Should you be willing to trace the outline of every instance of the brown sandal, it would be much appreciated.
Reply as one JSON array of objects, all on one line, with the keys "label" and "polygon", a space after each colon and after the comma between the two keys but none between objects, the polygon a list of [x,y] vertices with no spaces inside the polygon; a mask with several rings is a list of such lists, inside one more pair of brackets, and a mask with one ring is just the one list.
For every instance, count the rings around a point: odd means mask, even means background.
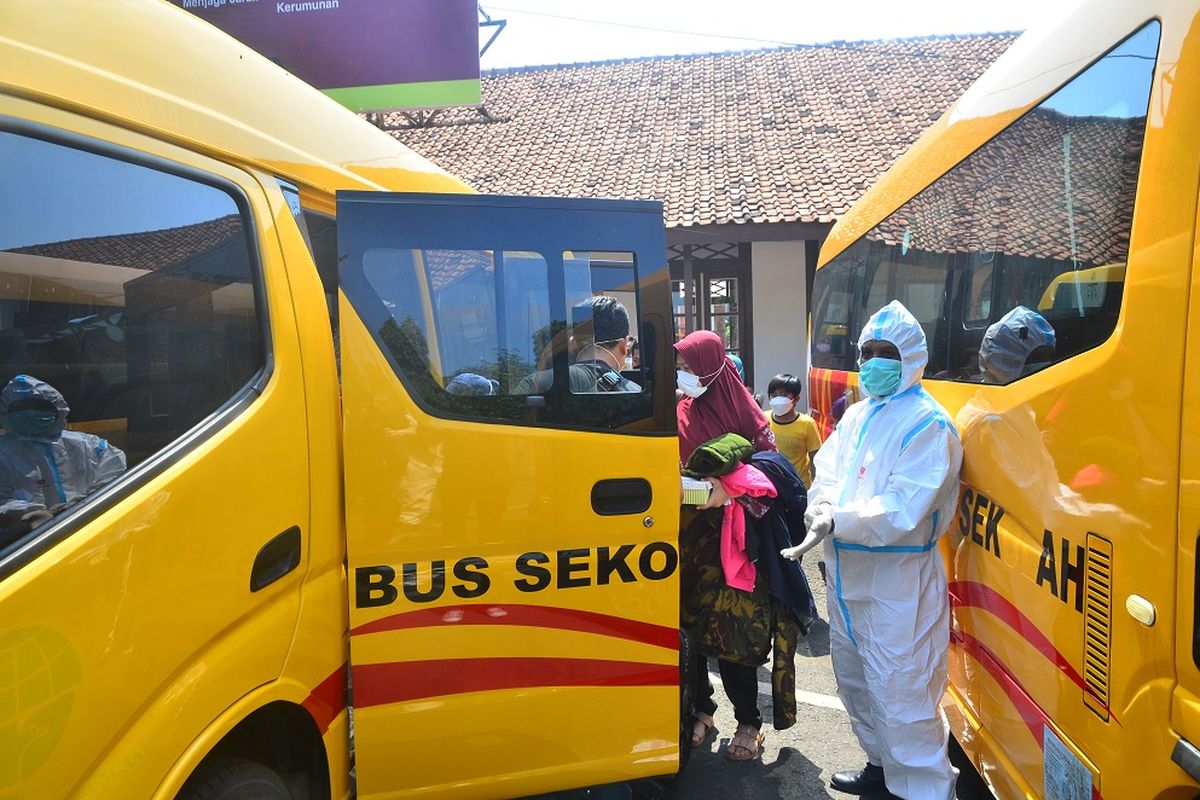
[{"label": "brown sandal", "polygon": [[691,748],[697,748],[704,744],[715,725],[715,720],[711,715],[698,712],[694,712],[694,724],[691,739]]},{"label": "brown sandal", "polygon": [[749,725],[739,725],[736,730],[725,751],[725,758],[734,761],[750,761],[758,757],[766,735],[761,729],[757,729]]}]

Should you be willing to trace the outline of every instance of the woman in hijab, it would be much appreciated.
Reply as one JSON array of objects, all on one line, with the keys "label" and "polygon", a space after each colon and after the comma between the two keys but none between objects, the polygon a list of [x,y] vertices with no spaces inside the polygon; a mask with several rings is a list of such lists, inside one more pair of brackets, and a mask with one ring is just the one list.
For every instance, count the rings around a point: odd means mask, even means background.
[{"label": "woman in hijab", "polygon": [[[716,480],[709,501],[692,517],[686,509],[681,526],[682,599],[681,618],[698,650],[693,663],[696,713],[691,743],[694,748],[704,744],[713,726],[716,706],[708,673],[707,656],[716,655],[725,692],[733,704],[738,727],[727,748],[726,757],[737,762],[757,759],[763,738],[757,691],[757,667],[767,656],[746,643],[750,637],[742,635],[750,626],[770,624],[770,597],[761,579],[749,593],[726,585],[721,559],[720,542],[724,503],[730,497]],[[675,344],[679,390],[686,396],[676,405],[682,466],[699,446],[725,434],[735,433],[752,443],[755,450],[776,450],[769,422],[738,377],[734,363],[727,357],[722,340],[714,331],[696,331]]]},{"label": "woman in hijab", "polygon": [[767,419],[739,378],[736,366],[726,354],[723,343],[718,334],[710,331],[696,331],[675,344],[679,389],[685,395],[677,407],[681,463],[685,463],[696,447],[722,434],[731,433],[739,434],[754,444],[756,450],[775,450],[774,437]]}]

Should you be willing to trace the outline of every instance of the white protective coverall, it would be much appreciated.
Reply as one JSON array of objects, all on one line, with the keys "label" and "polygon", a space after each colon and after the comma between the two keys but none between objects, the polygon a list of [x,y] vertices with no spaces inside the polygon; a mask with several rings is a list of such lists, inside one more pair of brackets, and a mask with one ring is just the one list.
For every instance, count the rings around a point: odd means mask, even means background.
[{"label": "white protective coverall", "polygon": [[1007,384],[1048,364],[1027,364],[1027,357],[1040,347],[1054,348],[1056,341],[1055,330],[1043,316],[1024,306],[1017,305],[986,330],[979,351],[980,366],[986,382]]},{"label": "white protective coverall", "polygon": [[58,417],[54,428],[35,438],[20,436],[10,430],[0,437],[0,513],[49,508],[76,501],[126,472],[125,454],[102,438],[90,434],[65,430],[69,408],[61,393],[52,386],[36,378],[22,374],[15,377],[0,392],[0,422],[10,429],[7,416],[11,406],[18,401],[36,398],[54,407]]},{"label": "white protective coverall", "polygon": [[950,763],[947,750],[948,727],[939,705],[947,682],[949,615],[946,573],[936,543],[953,517],[963,450],[948,414],[918,383],[928,360],[926,338],[919,324],[903,305],[894,300],[870,318],[858,341],[879,340],[895,344],[902,358],[901,386],[888,398],[869,397],[850,406],[816,457],[814,484],[809,493],[809,504],[831,503],[834,529],[824,542],[830,589],[827,593],[832,657],[839,694],[850,715],[852,727],[871,763],[882,766],[889,792],[906,800],[953,800],[957,773]]}]

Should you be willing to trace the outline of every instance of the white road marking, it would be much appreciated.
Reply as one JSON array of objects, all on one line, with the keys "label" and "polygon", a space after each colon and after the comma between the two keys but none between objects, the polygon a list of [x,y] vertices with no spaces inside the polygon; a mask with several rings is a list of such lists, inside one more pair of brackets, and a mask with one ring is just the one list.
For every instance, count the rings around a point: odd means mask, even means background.
[{"label": "white road marking", "polygon": [[[823,694],[797,689],[795,695],[798,703],[827,708],[841,711],[845,711],[843,704],[837,696]],[[769,696],[772,691],[772,685],[761,681],[758,685],[759,692]],[[709,671],[709,680],[715,683],[720,681],[719,674]]]}]

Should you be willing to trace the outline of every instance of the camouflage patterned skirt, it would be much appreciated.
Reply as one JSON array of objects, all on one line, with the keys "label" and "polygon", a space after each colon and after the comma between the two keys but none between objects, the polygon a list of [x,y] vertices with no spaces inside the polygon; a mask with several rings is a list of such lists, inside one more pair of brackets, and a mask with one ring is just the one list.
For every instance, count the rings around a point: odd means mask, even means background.
[{"label": "camouflage patterned skirt", "polygon": [[782,730],[794,724],[796,715],[794,659],[800,628],[794,616],[770,591],[764,570],[759,570],[754,589],[749,593],[726,584],[720,560],[720,532],[723,513],[721,509],[697,511],[690,521],[684,515],[680,548],[681,562],[681,622],[699,651],[720,659],[751,666],[764,665],[774,653],[772,672],[774,727]]}]

